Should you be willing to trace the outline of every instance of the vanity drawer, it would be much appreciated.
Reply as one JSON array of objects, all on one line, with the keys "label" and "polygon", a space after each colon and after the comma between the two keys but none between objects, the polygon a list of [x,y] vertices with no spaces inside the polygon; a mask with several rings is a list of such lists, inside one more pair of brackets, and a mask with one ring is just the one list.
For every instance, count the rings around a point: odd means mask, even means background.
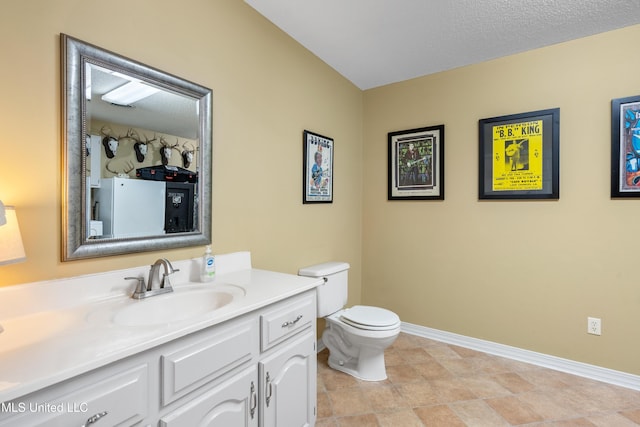
[{"label": "vanity drawer", "polygon": [[274,305],[274,307],[261,315],[261,351],[265,351],[277,344],[305,329],[315,324],[316,308],[315,290],[298,297],[294,297]]},{"label": "vanity drawer", "polygon": [[231,322],[227,325],[218,327],[218,331],[205,337],[198,335],[178,341],[175,351],[168,350],[161,357],[162,376],[161,381],[161,397],[162,405],[167,405],[201,386],[217,379],[235,368],[249,363],[257,352],[258,326],[256,320],[246,319],[239,322]]},{"label": "vanity drawer", "polygon": [[0,426],[64,427],[86,425],[91,417],[95,419],[91,426],[129,426],[138,423],[148,416],[149,398],[149,369],[147,364],[142,364],[126,370],[116,367],[108,367],[72,380],[10,402],[4,402],[0,412]]}]

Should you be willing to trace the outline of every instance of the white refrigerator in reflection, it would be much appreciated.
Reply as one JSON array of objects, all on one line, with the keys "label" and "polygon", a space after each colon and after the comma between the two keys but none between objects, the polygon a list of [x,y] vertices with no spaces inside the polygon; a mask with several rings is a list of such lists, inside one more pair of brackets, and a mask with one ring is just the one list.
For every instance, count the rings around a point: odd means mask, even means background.
[{"label": "white refrigerator in reflection", "polygon": [[154,236],[165,234],[165,199],[166,187],[165,182],[115,177],[102,179],[100,188],[95,190],[95,201],[99,204],[96,209],[103,224],[103,237],[121,238]]}]

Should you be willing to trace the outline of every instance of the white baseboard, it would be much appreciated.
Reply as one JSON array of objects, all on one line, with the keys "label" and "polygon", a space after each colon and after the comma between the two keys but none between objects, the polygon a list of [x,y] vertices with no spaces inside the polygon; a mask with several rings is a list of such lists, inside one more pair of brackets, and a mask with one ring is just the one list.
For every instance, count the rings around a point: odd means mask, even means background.
[{"label": "white baseboard", "polygon": [[575,375],[592,379],[603,382],[636,390],[640,390],[640,376],[584,363],[561,358],[479,339],[408,323],[402,322],[401,330],[406,333],[491,354]]}]

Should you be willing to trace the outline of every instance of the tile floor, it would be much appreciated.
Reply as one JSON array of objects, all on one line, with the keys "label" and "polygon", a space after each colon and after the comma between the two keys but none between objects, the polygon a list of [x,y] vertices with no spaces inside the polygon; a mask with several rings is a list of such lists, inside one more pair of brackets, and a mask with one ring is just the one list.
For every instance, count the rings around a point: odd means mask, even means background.
[{"label": "tile floor", "polygon": [[402,333],[396,341],[385,353],[388,379],[380,382],[365,382],[329,368],[327,364],[328,353],[326,349],[318,354],[318,413],[316,427],[378,426],[383,427],[442,426],[450,427],[465,426],[491,427],[496,426],[577,426],[620,427],[640,425],[640,392],[610,385],[524,363]]}]

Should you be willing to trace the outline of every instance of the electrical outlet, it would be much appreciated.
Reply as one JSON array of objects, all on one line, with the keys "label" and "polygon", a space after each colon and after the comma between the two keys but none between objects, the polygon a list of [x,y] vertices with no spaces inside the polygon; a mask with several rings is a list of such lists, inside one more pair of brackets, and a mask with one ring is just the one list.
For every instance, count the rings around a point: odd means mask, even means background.
[{"label": "electrical outlet", "polygon": [[588,325],[587,332],[590,334],[597,335],[601,335],[601,319],[599,318],[588,317]]}]

